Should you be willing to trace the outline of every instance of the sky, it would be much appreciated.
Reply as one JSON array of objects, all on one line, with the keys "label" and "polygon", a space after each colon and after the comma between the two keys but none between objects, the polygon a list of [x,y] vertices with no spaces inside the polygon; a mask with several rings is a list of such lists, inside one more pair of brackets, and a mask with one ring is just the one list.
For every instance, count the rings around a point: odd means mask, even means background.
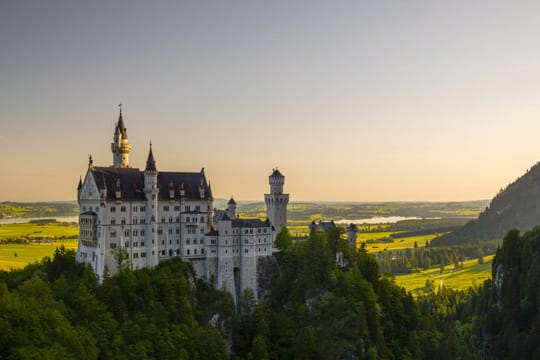
[{"label": "sky", "polygon": [[457,201],[490,198],[537,162],[540,154],[540,3],[500,1],[279,1],[137,1],[16,1],[0,0],[0,201],[75,200],[78,178],[86,173],[89,153],[97,166],[112,165],[110,146],[121,102],[131,148],[130,165],[143,168],[151,140],[158,170],[197,171],[204,167],[215,197],[260,201],[269,189],[268,177],[276,165],[286,177],[285,191],[291,194],[291,201]]}]

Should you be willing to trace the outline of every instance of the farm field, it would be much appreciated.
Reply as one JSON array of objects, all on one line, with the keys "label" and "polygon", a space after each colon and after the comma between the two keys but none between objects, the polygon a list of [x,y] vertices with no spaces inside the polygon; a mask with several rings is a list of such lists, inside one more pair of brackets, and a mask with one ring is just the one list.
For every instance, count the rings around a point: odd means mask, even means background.
[{"label": "farm field", "polygon": [[464,267],[455,271],[449,265],[441,274],[439,268],[433,268],[425,271],[404,275],[396,275],[395,280],[396,284],[403,287],[408,291],[410,291],[416,296],[420,295],[426,291],[426,280],[432,280],[435,286],[438,287],[442,284],[446,287],[455,289],[464,290],[477,284],[479,285],[485,280],[491,278],[491,267],[494,255],[484,256],[484,263],[479,265],[477,259],[470,260],[463,262]]},{"label": "farm field", "polygon": [[6,224],[0,225],[0,243],[2,240],[15,239],[47,239],[70,238],[74,238],[78,236],[78,225],[58,222],[53,222],[49,223],[32,223],[10,224]]},{"label": "farm field", "polygon": [[406,237],[393,239],[393,242],[389,242],[382,240],[387,238],[394,233],[384,232],[378,233],[362,233],[358,234],[358,247],[363,241],[374,239],[376,240],[366,243],[366,249],[369,253],[373,253],[383,251],[388,251],[403,250],[409,248],[414,248],[414,243],[416,242],[418,247],[424,247],[427,241],[430,241],[440,234],[435,234],[415,236]]},{"label": "farm field", "polygon": [[48,243],[13,244],[4,244],[0,245],[0,270],[20,269],[27,265],[27,264],[40,261],[45,256],[52,256],[56,248],[63,245],[68,249],[72,249],[76,250],[78,241],[76,240],[64,240],[60,241],[56,241]]}]

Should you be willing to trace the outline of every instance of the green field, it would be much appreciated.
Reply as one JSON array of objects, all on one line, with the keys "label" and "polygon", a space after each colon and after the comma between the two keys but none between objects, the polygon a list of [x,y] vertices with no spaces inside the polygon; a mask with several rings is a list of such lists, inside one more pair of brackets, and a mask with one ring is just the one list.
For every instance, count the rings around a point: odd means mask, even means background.
[{"label": "green field", "polygon": [[78,236],[78,225],[74,223],[66,223],[55,222],[46,224],[32,223],[8,224],[0,225],[0,241],[12,239],[27,239],[25,240],[46,239],[75,238]]},{"label": "green field", "polygon": [[12,242],[8,243],[0,244],[0,270],[5,270],[23,268],[26,264],[39,261],[46,256],[52,256],[56,248],[62,245],[69,249],[77,249],[77,244],[78,228],[77,224],[71,224],[54,222],[44,224],[34,223],[10,224],[0,225],[0,242]]},{"label": "green field", "polygon": [[438,234],[423,235],[392,239],[394,242],[387,242],[381,239],[388,239],[390,232],[379,232],[381,233],[363,234],[358,234],[358,242],[359,246],[364,241],[359,239],[375,239],[377,240],[366,243],[366,250],[371,253],[383,251],[403,250],[407,248],[414,248],[415,241],[419,247],[425,247],[426,241],[430,241],[435,238]]},{"label": "green field", "polygon": [[420,295],[426,291],[426,280],[432,280],[437,288],[442,285],[449,288],[464,290],[474,285],[479,285],[485,280],[491,278],[491,266],[494,255],[484,257],[484,263],[479,265],[477,259],[465,261],[463,269],[453,270],[453,266],[447,266],[445,270],[441,273],[439,268],[433,268],[428,270],[410,274],[396,276],[395,280],[398,285],[404,287],[407,291],[411,291],[415,295]]},{"label": "green field", "polygon": [[49,243],[16,244],[4,244],[0,245],[0,270],[6,270],[22,268],[28,264],[39,261],[46,256],[52,256],[56,248],[62,245],[69,249],[77,249],[77,240],[64,240],[62,241],[56,241]]}]

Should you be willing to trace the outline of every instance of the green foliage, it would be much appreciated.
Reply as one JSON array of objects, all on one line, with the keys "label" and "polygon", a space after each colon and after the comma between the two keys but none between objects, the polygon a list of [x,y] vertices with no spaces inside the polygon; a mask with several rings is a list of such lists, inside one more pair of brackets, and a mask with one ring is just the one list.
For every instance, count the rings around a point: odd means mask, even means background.
[{"label": "green foliage", "polygon": [[292,245],[292,238],[287,227],[283,227],[279,233],[277,234],[275,243],[277,248],[281,250],[285,250],[286,249]]},{"label": "green foliage", "polygon": [[80,264],[75,264],[74,251],[59,248],[52,259],[46,258],[42,262],[17,271],[0,272],[0,358],[121,359],[141,358],[178,359],[228,359],[225,341],[220,331],[229,329],[234,309],[230,296],[213,288],[207,284],[195,279],[192,267],[178,259],[159,263],[157,268],[134,271],[125,270],[113,277],[106,277],[100,285],[89,268]]}]

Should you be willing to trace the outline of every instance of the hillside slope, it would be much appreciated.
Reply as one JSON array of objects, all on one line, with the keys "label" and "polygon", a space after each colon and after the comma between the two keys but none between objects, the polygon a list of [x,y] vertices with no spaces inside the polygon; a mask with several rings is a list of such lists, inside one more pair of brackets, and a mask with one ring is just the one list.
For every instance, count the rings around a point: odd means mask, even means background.
[{"label": "hillside slope", "polygon": [[502,190],[493,198],[488,207],[479,215],[478,219],[469,222],[461,228],[449,234],[440,237],[432,241],[432,246],[453,245],[489,240],[501,239],[509,229],[516,228],[522,231],[528,230],[540,223],[540,163],[536,163],[529,171]]}]

